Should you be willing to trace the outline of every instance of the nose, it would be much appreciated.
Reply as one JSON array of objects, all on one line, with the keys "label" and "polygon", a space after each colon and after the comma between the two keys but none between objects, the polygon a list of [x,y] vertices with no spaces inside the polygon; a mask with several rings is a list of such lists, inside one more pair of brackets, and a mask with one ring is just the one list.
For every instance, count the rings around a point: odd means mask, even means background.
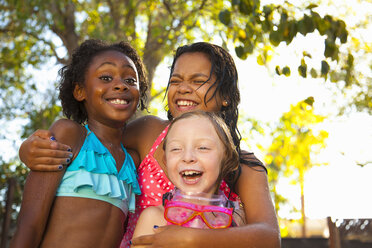
[{"label": "nose", "polygon": [[181,82],[178,87],[177,89],[179,93],[183,94],[187,93],[191,93],[193,89],[192,88],[189,82],[187,81],[183,81],[185,82]]},{"label": "nose", "polygon": [[193,163],[197,160],[196,159],[193,149],[186,148],[183,153],[183,158],[182,158],[185,163]]},{"label": "nose", "polygon": [[126,82],[123,80],[117,79],[119,80],[115,80],[114,89],[120,91],[124,91],[128,90],[128,86]]}]

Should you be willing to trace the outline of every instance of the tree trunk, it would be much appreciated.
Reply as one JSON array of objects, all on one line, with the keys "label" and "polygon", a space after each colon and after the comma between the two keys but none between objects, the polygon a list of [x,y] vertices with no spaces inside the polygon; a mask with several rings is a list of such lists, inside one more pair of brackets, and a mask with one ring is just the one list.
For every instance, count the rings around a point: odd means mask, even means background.
[{"label": "tree trunk", "polygon": [[8,240],[9,236],[9,232],[11,220],[12,209],[12,205],[14,197],[16,182],[15,178],[9,178],[8,181],[8,188],[6,201],[5,210],[5,214],[3,218],[2,233],[0,243],[0,247],[3,248],[7,247]]},{"label": "tree trunk", "polygon": [[306,221],[304,197],[304,177],[303,173],[300,172],[300,178],[301,196],[301,207],[302,225],[302,237],[306,237],[307,233],[306,232]]}]

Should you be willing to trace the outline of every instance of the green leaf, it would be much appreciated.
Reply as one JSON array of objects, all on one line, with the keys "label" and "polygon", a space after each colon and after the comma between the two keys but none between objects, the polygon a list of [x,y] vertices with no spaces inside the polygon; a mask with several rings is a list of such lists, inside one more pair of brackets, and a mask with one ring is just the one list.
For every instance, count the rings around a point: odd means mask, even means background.
[{"label": "green leaf", "polygon": [[337,52],[336,48],[336,44],[330,39],[327,38],[325,41],[325,45],[324,56],[328,58],[333,58],[335,53],[336,52]]},{"label": "green leaf", "polygon": [[257,56],[257,63],[260,65],[264,65],[265,63],[264,57],[260,54]]},{"label": "green leaf", "polygon": [[307,77],[307,65],[305,64],[306,65],[301,65],[298,67],[298,71],[301,76],[305,78]]},{"label": "green leaf", "polygon": [[304,100],[305,103],[311,106],[313,106],[314,101],[314,97],[311,96]]},{"label": "green leaf", "polygon": [[286,66],[282,69],[282,73],[286,76],[288,76],[286,77],[290,76],[290,72],[291,74],[290,69],[288,66]]},{"label": "green leaf", "polygon": [[313,67],[312,69],[311,67],[310,74],[313,78],[317,78],[318,76],[317,72]]},{"label": "green leaf", "polygon": [[311,4],[307,6],[306,9],[312,9],[318,7],[318,5],[316,4]]},{"label": "green leaf", "polygon": [[277,65],[275,68],[275,73],[276,71],[277,75],[281,75],[281,70],[279,66]]},{"label": "green leaf", "polygon": [[278,46],[279,45],[281,41],[279,35],[280,34],[276,31],[271,31],[269,35],[269,39],[272,45],[273,44],[274,46]]},{"label": "green leaf", "polygon": [[242,14],[249,15],[252,13],[252,5],[250,1],[251,0],[240,0],[239,6],[239,10]]},{"label": "green leaf", "polygon": [[219,20],[224,24],[227,26],[231,23],[231,12],[228,10],[224,10],[220,12],[219,15]]},{"label": "green leaf", "polygon": [[330,68],[328,63],[324,60],[322,60],[321,65],[321,75],[323,76],[327,75],[328,71],[329,73]]},{"label": "green leaf", "polygon": [[237,56],[242,59],[246,59],[245,50],[244,52],[244,47],[240,46],[236,46],[238,47],[235,47],[235,51]]}]

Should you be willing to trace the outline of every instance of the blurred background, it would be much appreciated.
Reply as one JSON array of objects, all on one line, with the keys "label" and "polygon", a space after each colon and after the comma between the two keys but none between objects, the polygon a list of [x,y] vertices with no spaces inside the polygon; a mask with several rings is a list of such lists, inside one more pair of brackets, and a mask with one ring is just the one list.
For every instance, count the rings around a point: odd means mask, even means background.
[{"label": "blurred background", "polygon": [[143,59],[152,86],[149,95],[149,113],[166,118],[164,95],[173,53],[178,46],[198,41],[207,41],[223,46],[233,55],[238,69],[241,94],[239,128],[243,138],[242,147],[255,153],[267,166],[269,173],[269,184],[279,220],[284,247],[372,247],[372,122],[372,0],[287,0],[231,0],[223,1],[209,0],[189,1],[163,0],[49,1],[45,0],[23,1],[0,0],[0,7],[0,145],[0,198],[1,248],[6,247],[13,233],[20,204],[23,186],[28,170],[18,159],[18,150],[21,142],[37,129],[47,129],[54,120],[62,117],[56,89],[58,71],[69,59],[74,49],[85,39],[96,38],[111,41],[128,40],[137,50]]}]

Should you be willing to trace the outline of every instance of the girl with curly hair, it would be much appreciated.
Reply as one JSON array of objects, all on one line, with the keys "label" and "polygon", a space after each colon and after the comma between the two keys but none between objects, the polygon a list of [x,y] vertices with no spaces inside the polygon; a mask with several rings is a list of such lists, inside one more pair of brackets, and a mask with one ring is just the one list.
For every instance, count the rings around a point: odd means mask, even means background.
[{"label": "girl with curly hair", "polygon": [[[121,143],[127,121],[135,112],[138,107],[144,108],[145,94],[147,82],[142,63],[136,51],[127,43],[108,44],[98,40],[87,40],[76,49],[69,64],[60,70],[59,96],[63,108],[63,112],[68,119],[60,119],[49,127],[55,138],[71,147],[72,154],[67,160],[72,164],[57,172],[30,172],[25,185],[22,204],[18,219],[17,230],[10,247],[103,247],[119,247],[124,233],[124,225],[130,211],[135,210],[135,195],[140,193],[134,160]],[[133,158],[138,164],[138,157]]]}]

